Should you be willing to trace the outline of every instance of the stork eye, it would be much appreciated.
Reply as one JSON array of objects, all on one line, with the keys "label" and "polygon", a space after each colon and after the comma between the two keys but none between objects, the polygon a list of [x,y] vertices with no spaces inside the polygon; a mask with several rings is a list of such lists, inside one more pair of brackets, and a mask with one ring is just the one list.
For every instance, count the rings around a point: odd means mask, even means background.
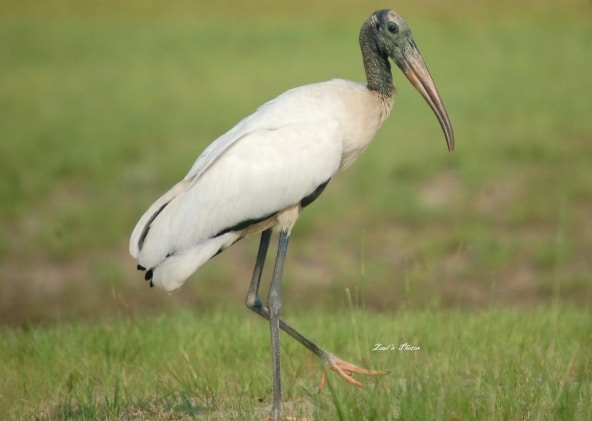
[{"label": "stork eye", "polygon": [[387,26],[388,31],[393,34],[395,34],[399,32],[399,27],[393,22],[389,22]]}]

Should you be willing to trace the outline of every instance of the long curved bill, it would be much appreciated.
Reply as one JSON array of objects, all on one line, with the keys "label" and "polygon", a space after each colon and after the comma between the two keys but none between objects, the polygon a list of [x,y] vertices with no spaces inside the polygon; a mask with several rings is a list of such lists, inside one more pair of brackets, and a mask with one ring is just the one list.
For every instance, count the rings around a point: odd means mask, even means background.
[{"label": "long curved bill", "polygon": [[449,151],[454,151],[454,134],[451,123],[438,91],[427,67],[413,40],[409,39],[409,46],[403,54],[401,61],[397,63],[408,79],[411,83],[427,102],[435,114],[443,130]]}]

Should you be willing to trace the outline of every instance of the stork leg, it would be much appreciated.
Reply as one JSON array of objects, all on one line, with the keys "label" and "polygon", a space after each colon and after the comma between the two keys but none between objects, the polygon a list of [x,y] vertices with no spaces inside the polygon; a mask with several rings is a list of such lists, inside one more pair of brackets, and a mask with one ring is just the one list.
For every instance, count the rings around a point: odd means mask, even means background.
[{"label": "stork leg", "polygon": [[[281,402],[281,392],[279,366],[279,337],[273,338],[278,327],[300,343],[322,360],[329,368],[337,373],[348,383],[358,386],[364,386],[353,378],[351,374],[378,375],[384,375],[390,373],[386,371],[377,371],[364,369],[340,359],[331,353],[321,348],[278,317],[281,307],[279,292],[283,267],[288,246],[289,236],[287,231],[281,231],[277,254],[268,303],[270,309],[264,306],[259,296],[259,290],[262,273],[273,230],[269,229],[262,232],[260,243],[253,274],[246,300],[247,307],[262,317],[270,321],[270,327],[272,334],[272,349],[274,369],[274,404],[271,415],[279,417]],[[269,312],[273,305],[276,311]],[[324,375],[320,384],[324,385]],[[277,344],[277,356],[274,350]]]},{"label": "stork leg", "polygon": [[284,264],[289,240],[289,233],[287,229],[281,229],[279,236],[278,249],[272,278],[268,298],[269,316],[271,340],[273,371],[273,385],[274,399],[271,414],[273,420],[279,420],[281,416],[281,383],[280,360],[279,333],[279,325],[281,306],[280,290]]}]

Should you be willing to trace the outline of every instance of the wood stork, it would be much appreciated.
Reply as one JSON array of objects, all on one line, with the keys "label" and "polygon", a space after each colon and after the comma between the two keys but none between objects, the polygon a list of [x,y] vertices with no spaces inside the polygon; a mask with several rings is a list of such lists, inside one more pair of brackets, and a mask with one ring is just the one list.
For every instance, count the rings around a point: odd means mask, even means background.
[{"label": "wood stork", "polygon": [[[294,88],[263,105],[209,145],[197,159],[185,177],[155,202],[139,220],[130,238],[130,252],[151,284],[169,291],[179,289],[189,276],[208,260],[247,235],[261,232],[260,244],[246,302],[248,308],[270,321],[273,374],[273,394],[272,419],[280,419],[281,399],[279,329],[283,330],[315,354],[331,369],[349,383],[362,386],[351,374],[380,375],[388,372],[367,370],[344,361],[316,345],[281,319],[280,284],[291,231],[301,211],[319,196],[337,171],[350,165],[366,148],[391,111],[394,91],[389,58],[398,66],[431,107],[443,129],[449,151],[454,149],[454,136],[450,121],[437,89],[413,39],[407,23],[393,10],[375,11],[363,24],[359,38],[367,80],[366,84],[337,79]],[[279,231],[277,255],[266,307],[259,296],[260,280],[273,229]]]}]

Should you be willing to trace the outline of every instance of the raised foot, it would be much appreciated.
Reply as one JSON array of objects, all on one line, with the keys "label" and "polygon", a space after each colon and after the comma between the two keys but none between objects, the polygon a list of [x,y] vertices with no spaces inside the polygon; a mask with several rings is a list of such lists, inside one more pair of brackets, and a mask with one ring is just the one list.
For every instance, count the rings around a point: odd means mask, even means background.
[{"label": "raised foot", "polygon": [[[328,355],[326,362],[326,366],[338,374],[342,379],[351,384],[359,387],[363,387],[362,383],[352,377],[352,374],[359,374],[372,376],[385,375],[390,374],[390,371],[376,370],[370,370],[362,368],[341,359],[331,354]],[[326,381],[326,372],[323,372],[321,379],[319,391],[320,391],[324,388]]]}]

